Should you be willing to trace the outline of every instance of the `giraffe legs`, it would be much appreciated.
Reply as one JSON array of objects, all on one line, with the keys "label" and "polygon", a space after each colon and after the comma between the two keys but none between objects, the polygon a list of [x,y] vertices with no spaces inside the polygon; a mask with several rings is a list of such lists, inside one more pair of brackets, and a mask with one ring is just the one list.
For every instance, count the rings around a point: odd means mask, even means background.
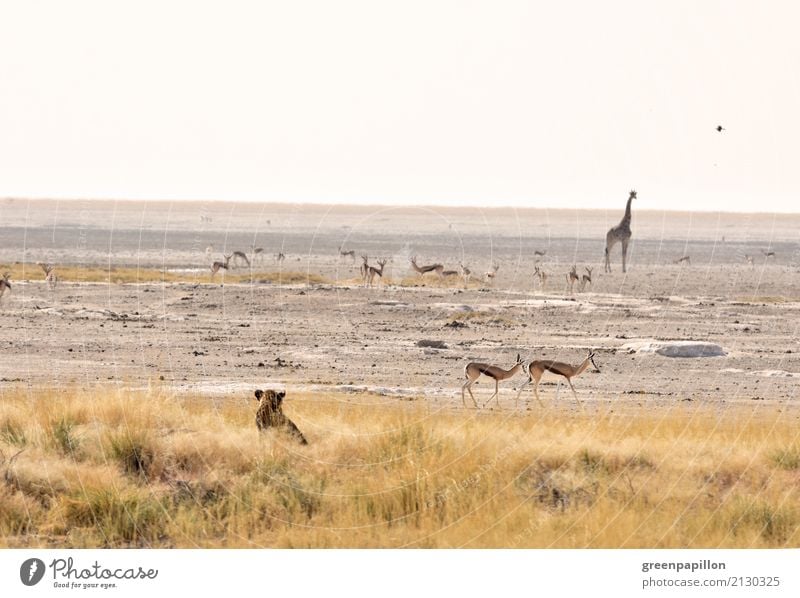
[{"label": "giraffe legs", "polygon": [[611,251],[616,244],[618,240],[612,233],[614,231],[610,231],[607,236],[605,252],[605,265],[604,263],[605,272],[609,273],[612,271],[611,266],[610,255]]},{"label": "giraffe legs", "polygon": [[627,252],[629,240],[624,238],[621,242],[622,250],[622,270],[624,274],[626,271],[626,264]]}]

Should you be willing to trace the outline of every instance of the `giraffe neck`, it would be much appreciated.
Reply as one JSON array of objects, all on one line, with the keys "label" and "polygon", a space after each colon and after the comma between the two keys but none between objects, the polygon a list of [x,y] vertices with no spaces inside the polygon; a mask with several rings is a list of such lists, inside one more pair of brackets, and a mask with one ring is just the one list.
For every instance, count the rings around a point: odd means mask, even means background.
[{"label": "giraffe neck", "polygon": [[629,197],[627,202],[624,216],[620,223],[619,228],[625,228],[629,227],[631,220],[631,209],[632,197]]}]

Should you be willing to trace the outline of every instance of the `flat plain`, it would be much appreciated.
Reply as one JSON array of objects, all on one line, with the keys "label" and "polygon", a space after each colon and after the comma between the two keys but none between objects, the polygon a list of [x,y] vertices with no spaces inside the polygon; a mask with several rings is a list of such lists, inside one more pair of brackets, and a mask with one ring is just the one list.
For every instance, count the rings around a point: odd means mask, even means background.
[{"label": "flat plain", "polygon": [[[619,247],[612,256],[612,273],[603,272],[604,232],[618,221],[623,211],[532,210],[166,202],[16,200],[0,201],[0,265],[13,285],[0,299],[0,321],[5,347],[0,359],[0,444],[6,513],[1,529],[9,545],[469,546],[796,546],[800,532],[796,476],[800,470],[797,383],[800,372],[800,282],[800,215],[651,212],[636,202],[628,273],[621,273]],[[494,387],[486,377],[472,389],[482,408],[462,407],[461,388],[467,361],[483,361],[510,368],[516,356],[578,363],[594,348],[597,364],[573,380],[581,403],[547,374],[539,388],[544,408],[528,388],[514,404],[524,373],[500,383],[499,402],[483,407]],[[286,409],[310,440],[306,450],[275,434],[259,437],[252,422],[254,388],[286,388]],[[370,289],[359,278],[360,255],[387,260],[384,276]],[[209,264],[238,249],[251,257],[251,265],[219,272],[212,279]],[[446,271],[469,267],[472,277],[419,275],[409,267],[413,255],[419,264],[441,263]],[[574,263],[580,276],[592,267],[591,282],[569,293],[565,276]],[[50,289],[36,261],[54,263],[59,283]],[[210,519],[202,530],[181,519],[194,507]],[[117,529],[98,515],[108,509],[133,525]],[[136,450],[150,456],[147,467],[129,467]],[[33,463],[49,462],[52,479],[34,472]],[[549,275],[545,287],[533,276],[535,265]],[[139,526],[131,503],[149,513]]]}]

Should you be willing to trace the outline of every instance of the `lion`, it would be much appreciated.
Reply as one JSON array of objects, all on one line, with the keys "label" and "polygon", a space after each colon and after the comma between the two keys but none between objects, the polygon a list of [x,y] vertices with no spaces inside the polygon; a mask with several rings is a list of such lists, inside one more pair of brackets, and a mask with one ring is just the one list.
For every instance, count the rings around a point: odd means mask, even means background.
[{"label": "lion", "polygon": [[256,415],[256,424],[259,430],[263,432],[271,427],[279,428],[283,428],[303,445],[308,444],[307,440],[294,423],[282,413],[282,402],[285,397],[285,391],[263,390],[259,389],[255,391],[255,398],[259,401],[259,405]]}]

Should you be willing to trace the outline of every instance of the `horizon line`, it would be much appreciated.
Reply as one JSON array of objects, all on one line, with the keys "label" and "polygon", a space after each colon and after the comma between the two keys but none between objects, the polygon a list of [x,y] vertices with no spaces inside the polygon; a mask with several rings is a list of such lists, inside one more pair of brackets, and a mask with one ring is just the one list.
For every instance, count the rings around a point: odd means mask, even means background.
[{"label": "horizon line", "polygon": [[[286,206],[299,205],[314,207],[353,207],[376,208],[443,208],[459,210],[477,209],[484,210],[550,210],[595,211],[617,210],[617,207],[598,207],[594,208],[578,207],[525,206],[505,204],[496,205],[455,205],[444,203],[407,203],[403,204],[374,202],[328,202],[316,200],[303,201],[277,200],[263,200],[180,198],[167,199],[163,198],[99,197],[2,196],[0,202],[31,201],[81,202],[86,201],[111,202],[141,202],[164,203],[182,202],[209,203],[225,203],[263,205],[273,204]],[[636,212],[660,212],[709,214],[792,215],[800,215],[800,211],[764,210],[729,210],[650,208],[636,208]]]}]

